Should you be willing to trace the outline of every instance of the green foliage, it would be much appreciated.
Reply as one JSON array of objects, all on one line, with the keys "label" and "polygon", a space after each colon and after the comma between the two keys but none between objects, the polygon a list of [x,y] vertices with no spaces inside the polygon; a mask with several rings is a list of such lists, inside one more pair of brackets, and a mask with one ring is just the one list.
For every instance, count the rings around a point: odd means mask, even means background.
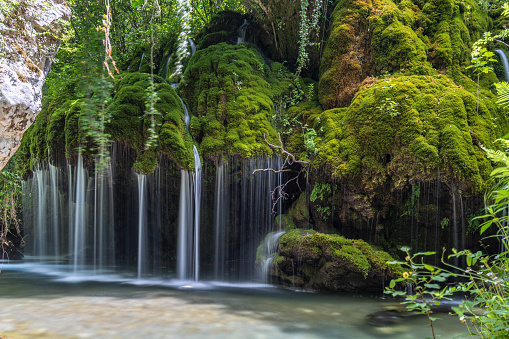
[{"label": "green foliage", "polygon": [[301,0],[299,36],[299,52],[297,60],[297,65],[296,76],[298,76],[308,63],[310,59],[308,49],[318,44],[312,43],[313,40],[310,35],[314,32],[318,38],[319,28],[320,30],[319,23],[320,16],[322,8],[326,8],[326,1],[322,0]]},{"label": "green foliage", "polygon": [[[406,310],[420,314],[424,314],[428,317],[433,339],[435,337],[433,322],[439,319],[432,316],[432,307],[440,305],[440,300],[452,300],[450,296],[452,295],[454,290],[439,284],[446,282],[448,278],[453,275],[449,272],[426,264],[424,258],[427,256],[437,255],[435,252],[424,252],[411,255],[407,246],[400,249],[406,253],[405,262],[395,261],[388,262],[388,264],[401,266],[404,271],[401,278],[391,280],[390,284],[386,289],[385,293],[398,297],[402,296],[406,298],[402,304],[407,305]],[[413,293],[409,293],[395,289],[397,283],[413,287]]]},{"label": "green foliage", "polygon": [[17,168],[16,159],[14,157],[0,173],[0,250],[5,254],[6,246],[10,245],[7,239],[8,234],[20,235],[21,233],[19,219],[17,212],[20,204],[21,188],[21,179]]}]

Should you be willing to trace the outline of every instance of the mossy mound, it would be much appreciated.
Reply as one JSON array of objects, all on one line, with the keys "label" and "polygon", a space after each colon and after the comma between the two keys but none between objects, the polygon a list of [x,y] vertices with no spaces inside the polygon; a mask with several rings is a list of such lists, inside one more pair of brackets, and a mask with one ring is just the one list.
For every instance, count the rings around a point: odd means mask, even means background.
[{"label": "mossy mound", "polygon": [[385,263],[393,260],[391,256],[385,252],[376,250],[362,240],[351,240],[338,235],[318,233],[312,230],[293,229],[279,239],[279,253],[273,260],[274,264],[271,273],[282,285],[318,290],[354,292],[369,291],[379,291],[381,282],[396,278],[401,273],[398,267],[392,266]]},{"label": "mossy mound", "polygon": [[[351,193],[351,205],[359,205],[354,209],[363,209],[366,216],[372,215],[368,210],[385,199],[377,209],[383,216],[391,202],[387,200],[409,183],[436,180],[438,168],[440,171],[440,180],[445,183],[455,181],[465,196],[483,191],[492,168],[481,146],[492,147],[493,141],[509,128],[507,119],[502,110],[496,106],[494,94],[481,90],[478,113],[476,95],[456,85],[446,76],[396,76],[373,82],[359,91],[349,108],[330,110],[322,113],[323,139],[313,165],[331,173],[334,179],[344,179],[343,194]],[[368,203],[358,203],[354,200]]]},{"label": "mossy mound", "polygon": [[264,136],[271,142],[277,142],[277,134],[271,124],[275,98],[280,98],[292,88],[292,81],[281,64],[273,63],[269,66],[264,63],[264,59],[255,48],[244,44],[233,46],[225,43],[221,43],[196,52],[190,61],[179,89],[193,116],[191,127],[194,138],[200,142],[200,152],[205,156],[210,156],[227,151],[247,158],[260,155],[271,155],[273,151],[264,140]]},{"label": "mossy mound", "polygon": [[422,75],[436,75],[437,70],[446,73],[459,84],[466,82],[465,76],[462,72],[469,62],[471,45],[489,28],[490,20],[487,15],[480,10],[476,1],[468,0],[463,2],[435,0],[424,2],[415,0],[394,1],[390,0],[376,1],[344,0],[338,2],[333,12],[330,33],[323,55],[319,91],[320,102],[325,109],[348,106],[364,79],[386,73],[398,73]]},{"label": "mossy mound", "polygon": [[[185,128],[183,108],[179,99],[174,89],[159,77],[155,76],[156,89],[159,100],[154,107],[162,115],[154,117],[157,123],[156,132],[158,136],[158,146],[149,151],[145,151],[146,136],[151,118],[144,116],[145,112],[146,91],[149,84],[149,74],[139,73],[130,73],[119,76],[114,88],[112,103],[106,108],[111,114],[111,121],[106,127],[106,131],[111,137],[111,141],[120,141],[134,148],[139,153],[135,167],[138,172],[149,173],[157,167],[159,155],[164,154],[170,158],[181,168],[191,168],[194,164],[192,149],[193,143]],[[84,146],[84,156],[93,157],[90,150],[94,146],[84,132],[83,126],[85,117],[83,111],[85,103],[85,98],[77,98],[65,100],[61,97],[69,98],[66,93],[62,94],[57,93],[54,97],[46,101],[41,112],[37,117],[34,123],[25,133],[18,155],[23,166],[21,175],[26,176],[36,162],[49,160],[53,163],[65,163],[64,158],[76,158],[78,146]]]},{"label": "mossy mound", "polygon": [[194,165],[194,159],[192,150],[193,144],[191,138],[187,132],[184,119],[183,107],[177,94],[171,86],[164,82],[162,78],[155,75],[154,79],[159,99],[154,108],[162,115],[155,117],[157,123],[156,132],[158,136],[158,144],[156,148],[146,152],[145,147],[150,120],[150,116],[144,116],[145,109],[146,91],[150,83],[148,74],[140,73],[127,74],[115,84],[115,94],[112,103],[109,108],[112,116],[111,122],[108,127],[108,131],[114,140],[122,141],[134,148],[139,153],[135,167],[137,171],[150,174],[157,166],[157,155],[165,154],[175,161],[179,167],[189,169]]}]

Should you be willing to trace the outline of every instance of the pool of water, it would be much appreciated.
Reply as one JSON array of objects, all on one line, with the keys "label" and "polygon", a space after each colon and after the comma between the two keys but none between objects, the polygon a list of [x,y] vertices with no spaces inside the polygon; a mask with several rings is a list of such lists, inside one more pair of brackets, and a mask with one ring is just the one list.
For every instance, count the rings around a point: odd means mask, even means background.
[{"label": "pool of water", "polygon": [[[372,313],[396,306],[397,302],[375,296],[324,294],[286,290],[263,284],[230,284],[215,282],[186,282],[171,280],[140,280],[118,275],[69,274],[49,266],[19,263],[15,264],[3,264],[0,276],[0,333],[6,338],[205,338],[357,338],[423,338],[432,335],[424,317],[408,317],[396,324],[378,327],[370,325],[366,317]],[[467,331],[455,316],[449,316],[445,312],[435,324],[435,332],[443,338],[451,338]]]}]

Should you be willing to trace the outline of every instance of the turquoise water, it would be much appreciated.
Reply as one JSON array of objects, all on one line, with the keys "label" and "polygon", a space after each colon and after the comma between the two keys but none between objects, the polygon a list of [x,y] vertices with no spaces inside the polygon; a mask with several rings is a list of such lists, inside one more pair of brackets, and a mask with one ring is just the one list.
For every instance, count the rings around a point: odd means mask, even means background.
[{"label": "turquoise water", "polygon": [[[421,317],[408,317],[391,326],[377,327],[370,325],[366,318],[370,314],[398,304],[394,301],[374,296],[357,296],[290,291],[263,284],[230,284],[215,282],[192,283],[173,280],[147,280],[141,281],[125,276],[99,275],[69,275],[51,266],[34,264],[3,264],[0,276],[0,333],[6,338],[232,338],[394,338],[424,338],[431,335],[426,319]],[[443,338],[450,338],[467,331],[455,316],[440,313],[441,320],[436,322],[436,332]]]}]

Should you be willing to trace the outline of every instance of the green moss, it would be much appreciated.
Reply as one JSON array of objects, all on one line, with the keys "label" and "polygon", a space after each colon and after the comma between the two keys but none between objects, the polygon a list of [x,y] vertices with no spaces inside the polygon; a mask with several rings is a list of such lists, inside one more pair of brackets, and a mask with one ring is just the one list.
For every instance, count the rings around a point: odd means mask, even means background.
[{"label": "green moss", "polygon": [[180,167],[190,169],[193,163],[192,142],[187,133],[184,120],[183,107],[174,89],[159,77],[155,77],[157,92],[159,99],[155,106],[156,110],[162,115],[156,117],[158,124],[156,131],[159,135],[157,149],[145,152],[146,131],[150,125],[150,117],[144,117],[146,94],[146,89],[149,84],[149,74],[134,73],[126,75],[115,84],[115,94],[112,105],[109,107],[112,117],[108,130],[114,140],[121,140],[131,145],[138,153],[138,158],[135,165],[136,169],[148,174],[157,167],[157,158],[158,154],[164,153],[174,160]]},{"label": "green moss", "polygon": [[226,152],[227,148],[232,153],[247,157],[262,155],[271,155],[273,151],[265,142],[264,136],[273,141],[277,140],[277,135],[271,124],[271,119],[274,109],[274,99],[280,97],[289,90],[292,81],[282,77],[284,73],[274,71],[265,64],[263,58],[255,48],[244,44],[232,46],[222,42],[199,51],[192,58],[184,75],[184,79],[179,88],[187,104],[191,114],[196,117],[192,123],[193,135],[198,138],[201,153],[207,156]]},{"label": "green moss", "polygon": [[[300,268],[307,277],[314,278],[321,267],[331,263],[338,262],[361,274],[365,278],[373,271],[381,272],[391,268],[385,263],[394,259],[386,252],[375,250],[367,243],[361,240],[354,240],[345,238],[339,235],[318,233],[312,230],[307,230],[295,229],[288,232],[280,238],[280,251],[279,255],[285,258],[294,258],[301,257],[306,258],[307,264]],[[281,264],[287,259],[278,259],[277,264]],[[397,266],[390,272],[397,271]],[[314,263],[312,266],[310,259]]]},{"label": "green moss", "polygon": [[412,74],[429,74],[432,68],[427,64],[426,49],[424,44],[413,30],[409,27],[396,20],[388,26],[383,29],[373,31],[373,37],[371,42],[376,71],[380,74],[386,72],[391,73],[401,71]]},{"label": "green moss", "polygon": [[[382,195],[393,194],[407,182],[434,180],[438,167],[444,180],[454,179],[460,182],[461,189],[466,194],[483,191],[491,169],[480,145],[489,145],[508,128],[508,124],[503,112],[494,105],[494,97],[490,92],[482,91],[478,114],[475,95],[457,86],[445,76],[432,77],[420,76],[396,76],[378,81],[362,89],[357,95],[348,109],[325,111],[322,118],[323,141],[319,146],[319,152],[312,166],[329,169],[333,177],[355,179],[358,184],[357,191],[371,199]],[[393,102],[393,111],[388,111],[383,102]]]},{"label": "green moss", "polygon": [[283,215],[278,215],[275,219],[275,225],[278,225],[279,228],[285,230],[285,231],[289,231],[296,228],[295,224],[292,218],[287,214],[281,214]]},{"label": "green moss", "polygon": [[387,0],[372,2],[357,0],[338,1],[333,13],[329,39],[325,47],[321,67],[321,75],[319,89],[319,100],[325,109],[348,106],[363,82],[376,75],[384,74],[385,72],[424,75],[436,75],[435,69],[448,74],[458,84],[464,85],[466,72],[465,67],[470,62],[470,49],[473,43],[488,29],[489,19],[480,9],[478,3],[474,0],[458,2],[451,0],[444,1],[438,0],[422,2],[409,0],[397,1]]},{"label": "green moss", "polygon": [[[150,117],[144,116],[145,109],[146,91],[149,84],[149,75],[140,73],[129,73],[119,77],[115,85],[113,100],[108,109],[112,117],[111,121],[106,127],[106,131],[113,141],[121,141],[133,147],[139,153],[134,167],[139,172],[150,173],[157,167],[159,155],[165,154],[173,160],[181,168],[189,169],[193,167],[194,159],[192,150],[193,142],[186,130],[184,120],[183,107],[174,89],[159,77],[155,77],[156,86],[159,99],[155,106],[160,115],[155,117],[157,124],[158,143],[157,147],[150,150],[145,150],[146,135],[150,124]],[[65,93],[56,93],[54,98],[47,100],[41,112],[23,141],[23,163],[33,164],[38,161],[47,159],[48,151],[52,154],[58,153],[60,149],[64,149],[68,157],[76,154],[78,147],[87,143],[81,132],[83,98],[63,100],[60,95],[68,97]],[[31,167],[23,170],[25,174]]]},{"label": "green moss", "polygon": [[292,205],[288,212],[288,214],[296,225],[298,225],[300,228],[307,227],[309,223],[309,211],[305,192],[302,192],[299,197]]}]

